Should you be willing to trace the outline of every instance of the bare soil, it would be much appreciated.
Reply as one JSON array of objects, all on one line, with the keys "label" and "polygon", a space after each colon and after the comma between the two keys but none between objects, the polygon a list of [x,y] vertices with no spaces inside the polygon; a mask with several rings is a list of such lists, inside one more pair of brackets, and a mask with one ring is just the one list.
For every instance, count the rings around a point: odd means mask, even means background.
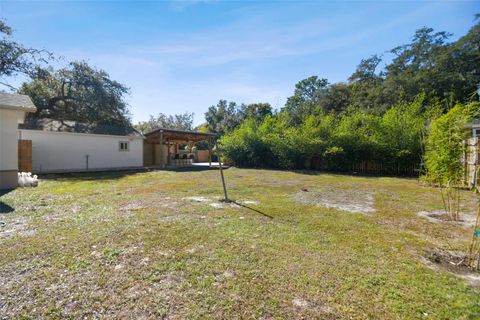
[{"label": "bare soil", "polygon": [[8,238],[19,235],[20,236],[29,236],[34,234],[36,230],[29,228],[29,218],[20,216],[16,217],[11,217],[5,218],[1,221],[0,226],[0,239]]},{"label": "bare soil", "polygon": [[322,189],[315,189],[311,190],[307,189],[303,189],[299,192],[295,193],[292,197],[295,201],[305,204],[322,206],[323,207],[336,209],[353,213],[359,213],[369,215],[375,212],[374,203],[374,191],[355,189],[324,188]]},{"label": "bare soil", "polygon": [[474,213],[469,212],[465,212],[460,214],[460,220],[455,221],[451,219],[449,215],[446,214],[444,210],[437,210],[435,211],[423,211],[417,212],[418,216],[425,218],[431,222],[436,223],[443,222],[447,222],[455,224],[460,225],[466,228],[470,228],[474,227],[476,218]]},{"label": "bare soil", "polygon": [[467,256],[465,252],[456,250],[446,250],[437,248],[426,253],[425,257],[426,259],[425,263],[430,267],[436,269],[440,268],[448,271],[463,279],[467,280],[472,286],[476,287],[480,287],[480,272],[473,271],[468,267],[467,262]]}]

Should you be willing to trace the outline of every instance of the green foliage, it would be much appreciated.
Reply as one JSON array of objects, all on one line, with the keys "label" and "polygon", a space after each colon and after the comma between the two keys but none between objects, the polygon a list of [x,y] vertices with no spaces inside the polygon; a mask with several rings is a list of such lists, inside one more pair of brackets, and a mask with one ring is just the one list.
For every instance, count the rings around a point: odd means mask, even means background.
[{"label": "green foliage", "polygon": [[188,113],[171,115],[168,116],[162,113],[160,113],[155,117],[151,115],[149,121],[140,122],[133,126],[142,133],[147,133],[156,129],[160,128],[164,128],[181,130],[192,131],[193,129],[193,119],[194,113]]},{"label": "green foliage", "polygon": [[252,103],[254,104],[250,104],[243,107],[243,114],[244,112],[246,118],[254,119],[254,120],[258,121],[262,121],[265,117],[273,114],[271,105],[267,103]]},{"label": "green foliage", "polygon": [[459,186],[463,180],[464,168],[461,159],[463,155],[465,146],[463,142],[470,134],[469,130],[466,130],[465,125],[473,116],[478,115],[480,108],[480,103],[472,103],[465,105],[457,105],[448,111],[447,113],[432,121],[430,128],[428,137],[426,140],[426,147],[425,162],[427,170],[427,179],[436,184],[443,186]]},{"label": "green foliage", "polygon": [[125,98],[129,91],[127,87],[111,79],[105,71],[96,69],[84,62],[71,62],[65,67],[55,71],[52,67],[48,67],[48,63],[53,59],[53,55],[46,51],[26,47],[12,40],[12,29],[0,19],[0,84],[11,89],[18,89],[9,84],[8,79],[21,74],[31,79],[19,88],[18,92],[30,96],[37,107],[37,112],[27,117],[46,117],[58,120],[71,120],[93,124],[107,124],[126,125],[130,124],[128,107]]},{"label": "green foliage", "polygon": [[0,19],[0,84],[14,90],[12,85],[8,83],[7,78],[19,74],[23,74],[29,76],[33,74],[37,66],[46,62],[52,58],[52,55],[44,50],[39,50],[31,48],[28,48],[21,44],[12,40],[12,30],[4,21]]},{"label": "green foliage", "polygon": [[[449,123],[457,116],[450,112],[443,116],[456,103],[463,104],[451,112],[468,112],[476,105],[473,101],[478,98],[476,91],[480,81],[478,70],[480,63],[480,24],[475,24],[466,35],[452,43],[447,42],[451,34],[425,27],[416,31],[410,43],[396,47],[387,53],[390,62],[382,66],[383,57],[378,55],[362,60],[347,83],[329,84],[327,80],[316,76],[309,77],[298,82],[293,93],[279,113],[267,116],[262,122],[258,117],[245,117],[244,107],[233,113],[234,108],[227,109],[226,101],[219,105],[214,113],[207,114],[207,121],[212,128],[229,117],[235,119],[234,125],[222,125],[215,131],[225,135],[222,141],[228,158],[239,166],[293,168],[307,168],[312,167],[329,170],[351,170],[353,166],[361,162],[381,163],[385,171],[395,172],[397,168],[410,168],[421,163],[424,152],[423,145],[426,133],[426,123],[435,118],[428,142],[427,158],[429,169],[436,172],[432,178],[444,182],[442,170],[458,177],[458,172],[454,174],[461,151],[456,150],[465,133],[458,128],[452,131],[449,125],[459,125],[465,118],[454,124]],[[437,144],[442,146],[436,152],[446,152],[435,157],[434,152]],[[211,121],[216,114],[221,121]],[[241,118],[249,118],[242,124]]]},{"label": "green foliage", "polygon": [[118,125],[126,125],[130,124],[128,106],[124,97],[129,93],[129,89],[116,81],[111,79],[105,71],[96,69],[85,62],[71,62],[68,66],[55,71],[51,68],[45,69],[37,69],[32,81],[22,85],[18,92],[30,96],[37,107],[37,112],[28,117],[50,118],[58,120],[70,120],[94,124],[98,123]]},{"label": "green foliage", "polygon": [[459,220],[460,200],[459,187],[463,184],[465,171],[463,162],[461,160],[464,155],[465,147],[464,140],[469,136],[470,132],[465,126],[467,122],[475,116],[479,115],[480,107],[480,103],[476,102],[465,105],[457,105],[451,109],[445,114],[432,121],[426,143],[426,147],[425,162],[427,170],[426,179],[434,184],[439,185],[445,210],[452,220]]},{"label": "green foliage", "polygon": [[220,100],[216,106],[211,106],[205,114],[205,118],[207,122],[208,130],[214,133],[218,133],[222,135],[232,130],[242,123],[245,117],[239,106],[234,102],[228,102],[225,100]]},{"label": "green foliage", "polygon": [[321,93],[328,85],[328,79],[321,79],[316,76],[312,76],[298,82],[295,86],[294,95],[288,98],[285,107],[281,110],[288,114],[289,123],[293,125],[297,125],[299,124],[315,112],[316,107],[321,99],[322,94]]},{"label": "green foliage", "polygon": [[353,164],[362,161],[377,161],[391,167],[418,164],[420,160],[420,137],[425,121],[420,111],[423,103],[423,96],[419,96],[414,102],[396,105],[383,115],[373,115],[360,110],[352,110],[340,116],[336,116],[332,114],[321,114],[317,116],[310,116],[298,126],[289,126],[283,113],[268,117],[261,123],[250,120],[245,121],[241,126],[229,134],[225,135],[221,140],[225,156],[237,165],[244,166],[288,168],[303,168],[308,167],[312,160],[318,162],[320,168],[328,170],[350,170]]},{"label": "green foliage", "polygon": [[211,106],[205,114],[205,118],[207,123],[207,128],[209,132],[217,133],[221,135],[230,132],[239,126],[244,120],[249,119],[260,122],[266,117],[273,114],[271,105],[267,103],[255,103],[247,105],[243,104],[239,105],[235,102],[228,102],[225,100],[220,100],[216,106]]}]

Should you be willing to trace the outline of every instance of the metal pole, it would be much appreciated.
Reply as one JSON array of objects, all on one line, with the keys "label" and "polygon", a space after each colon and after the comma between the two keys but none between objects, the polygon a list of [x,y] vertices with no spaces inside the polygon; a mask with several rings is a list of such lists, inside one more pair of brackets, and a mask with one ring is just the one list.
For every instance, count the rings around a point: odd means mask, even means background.
[{"label": "metal pole", "polygon": [[220,150],[218,146],[218,142],[216,140],[215,145],[217,150],[217,154],[219,165],[219,166],[221,177],[224,193],[224,201],[228,203],[230,201],[228,198],[226,186],[223,171],[223,167],[222,167]]}]

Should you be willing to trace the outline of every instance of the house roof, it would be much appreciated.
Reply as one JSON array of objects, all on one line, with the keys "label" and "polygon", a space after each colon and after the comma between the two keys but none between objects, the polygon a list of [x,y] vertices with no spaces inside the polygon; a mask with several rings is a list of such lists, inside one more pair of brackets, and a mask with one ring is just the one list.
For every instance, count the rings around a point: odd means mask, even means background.
[{"label": "house roof", "polygon": [[465,127],[468,128],[479,128],[480,126],[480,119],[473,119],[473,120],[465,124]]},{"label": "house roof", "polygon": [[201,135],[208,135],[213,136],[216,134],[212,133],[204,132],[193,131],[181,130],[165,128],[158,128],[145,134],[145,136],[147,136],[157,132],[161,132],[180,133],[186,134]]},{"label": "house roof", "polygon": [[36,130],[56,132],[79,133],[88,134],[111,135],[138,137],[144,137],[136,130],[130,126],[123,126],[100,124],[89,124],[66,120],[62,121],[45,118],[33,118],[29,119],[26,119],[24,123],[19,125],[19,129]]},{"label": "house roof", "polygon": [[28,112],[35,112],[36,108],[29,96],[25,95],[0,92],[0,109],[10,109],[23,111]]}]

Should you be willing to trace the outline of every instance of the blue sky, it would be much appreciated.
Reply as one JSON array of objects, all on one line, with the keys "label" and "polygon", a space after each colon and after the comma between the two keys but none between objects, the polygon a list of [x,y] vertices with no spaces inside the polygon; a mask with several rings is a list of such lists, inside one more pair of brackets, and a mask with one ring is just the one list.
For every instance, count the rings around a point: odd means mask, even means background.
[{"label": "blue sky", "polygon": [[34,2],[0,2],[0,14],[14,30],[14,38],[25,45],[49,50],[66,60],[84,60],[106,71],[115,79],[132,88],[128,99],[134,122],[146,120],[150,114],[195,112],[195,124],[201,123],[208,107],[221,99],[242,103],[265,102],[281,107],[292,93],[296,82],[311,75],[325,77],[331,82],[346,81],[361,59],[408,42],[416,29],[427,26],[453,33],[452,40],[464,35],[473,24],[473,15],[480,12],[480,1],[237,1],[193,1],[142,1]]}]

